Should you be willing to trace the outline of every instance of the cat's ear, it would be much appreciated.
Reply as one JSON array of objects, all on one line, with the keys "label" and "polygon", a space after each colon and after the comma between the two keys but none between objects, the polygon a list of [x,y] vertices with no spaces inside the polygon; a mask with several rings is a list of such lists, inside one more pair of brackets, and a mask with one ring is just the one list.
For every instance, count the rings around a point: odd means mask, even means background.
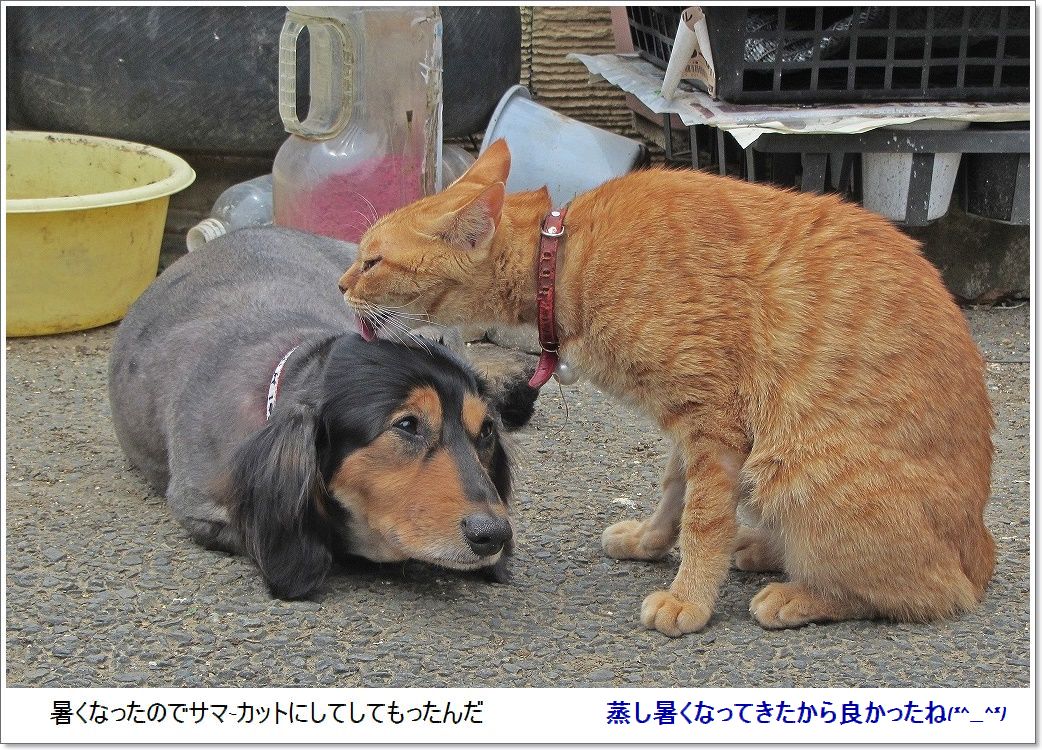
[{"label": "cat's ear", "polygon": [[490,185],[499,182],[505,183],[509,174],[511,158],[509,149],[505,140],[501,138],[492,143],[478,158],[470,168],[457,182],[473,182],[486,185]]},{"label": "cat's ear", "polygon": [[505,193],[504,182],[496,182],[485,189],[467,204],[461,208],[448,214],[443,218],[441,236],[444,241],[457,248],[468,252],[487,248],[501,219]]}]

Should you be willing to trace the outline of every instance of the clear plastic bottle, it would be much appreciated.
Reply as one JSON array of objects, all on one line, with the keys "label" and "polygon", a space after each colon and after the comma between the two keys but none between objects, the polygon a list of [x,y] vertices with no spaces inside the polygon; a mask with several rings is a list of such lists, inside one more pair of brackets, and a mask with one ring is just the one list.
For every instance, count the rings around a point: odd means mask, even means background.
[{"label": "clear plastic bottle", "polygon": [[191,252],[217,237],[243,227],[270,225],[273,221],[272,175],[268,174],[232,186],[224,191],[217,199],[211,211],[210,216],[189,229],[186,238],[187,249]]},{"label": "clear plastic bottle", "polygon": [[[441,19],[435,7],[400,7],[292,6],[288,12],[280,41],[280,114],[290,136],[278,152],[273,168],[275,224],[355,242],[380,216],[441,188]],[[305,121],[298,120],[296,108],[296,47],[299,36],[306,27],[310,46],[310,103]]]},{"label": "clear plastic bottle", "polygon": [[443,144],[442,167],[442,181],[443,187],[449,186],[465,173],[473,164],[476,160],[474,156],[467,151],[461,146],[454,144]]}]

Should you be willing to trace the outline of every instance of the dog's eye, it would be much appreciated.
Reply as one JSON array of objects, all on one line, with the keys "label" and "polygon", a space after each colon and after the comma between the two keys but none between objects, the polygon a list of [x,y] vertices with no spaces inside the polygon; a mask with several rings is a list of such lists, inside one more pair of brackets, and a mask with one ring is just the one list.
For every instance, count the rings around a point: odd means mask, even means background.
[{"label": "dog's eye", "polygon": [[362,267],[362,273],[366,273],[375,266],[382,261],[382,257],[378,256],[379,257],[372,258],[363,262]]},{"label": "dog's eye", "polygon": [[483,441],[490,439],[494,433],[495,429],[494,423],[490,420],[486,420],[483,425],[478,437]]},{"label": "dog's eye", "polygon": [[417,418],[410,415],[399,420],[392,425],[395,428],[411,435],[417,434],[419,424]]}]

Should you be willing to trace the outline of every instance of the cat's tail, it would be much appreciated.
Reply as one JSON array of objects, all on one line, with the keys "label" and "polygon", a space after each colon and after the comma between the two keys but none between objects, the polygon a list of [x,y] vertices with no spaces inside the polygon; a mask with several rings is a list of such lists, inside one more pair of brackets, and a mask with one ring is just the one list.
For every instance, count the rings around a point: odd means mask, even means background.
[{"label": "cat's tail", "polygon": [[982,521],[978,521],[967,536],[960,549],[960,559],[962,570],[972,585],[978,602],[983,598],[984,592],[992,576],[995,566],[995,544],[992,536]]}]

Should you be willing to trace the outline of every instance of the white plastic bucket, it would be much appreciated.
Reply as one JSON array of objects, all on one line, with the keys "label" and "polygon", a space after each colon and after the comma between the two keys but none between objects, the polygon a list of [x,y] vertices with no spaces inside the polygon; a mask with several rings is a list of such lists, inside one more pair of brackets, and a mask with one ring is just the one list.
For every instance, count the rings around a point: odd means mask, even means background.
[{"label": "white plastic bucket", "polygon": [[[906,217],[908,193],[911,179],[913,154],[909,153],[865,153],[862,158],[862,201],[865,208],[896,221],[903,221]],[[934,158],[928,208],[926,220],[931,221],[945,215],[948,210],[962,153],[936,153]],[[968,127],[968,122],[938,119],[926,119],[904,125],[892,126],[892,130],[960,130]]]},{"label": "white plastic bucket", "polygon": [[643,145],[633,140],[569,118],[531,100],[530,92],[521,84],[508,90],[501,99],[483,136],[482,151],[499,138],[505,139],[511,152],[511,170],[506,184],[507,192],[519,192],[548,186],[554,206],[563,205],[576,196],[630,171],[640,162],[644,151]]}]

